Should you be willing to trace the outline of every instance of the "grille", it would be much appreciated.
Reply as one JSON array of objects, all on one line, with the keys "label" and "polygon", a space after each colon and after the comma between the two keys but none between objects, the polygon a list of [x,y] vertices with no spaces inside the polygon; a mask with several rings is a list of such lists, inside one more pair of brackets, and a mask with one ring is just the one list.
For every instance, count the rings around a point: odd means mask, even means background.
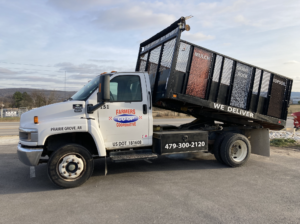
[{"label": "grille", "polygon": [[160,66],[159,71],[161,72],[165,70],[170,68],[171,66],[175,45],[176,39],[172,39],[164,44],[163,52]]},{"label": "grille", "polygon": [[150,54],[148,66],[148,71],[149,77],[151,84],[152,91],[153,91],[156,75],[158,65],[159,57],[161,49],[161,46],[158,46],[150,52]]},{"label": "grille", "polygon": [[241,108],[246,109],[248,96],[252,74],[252,72],[253,68],[249,66],[239,63],[237,63],[235,73],[233,86],[231,98],[230,105],[233,106]]},{"label": "grille", "polygon": [[230,83],[231,76],[232,74],[232,70],[233,60],[226,58],[225,58],[222,74],[222,76],[221,83],[227,85],[231,84]]},{"label": "grille", "polygon": [[253,85],[253,89],[252,94],[258,95],[256,94],[258,94],[259,86],[261,75],[261,71],[260,69],[256,69],[254,81]]},{"label": "grille", "polygon": [[190,50],[191,46],[188,44],[181,42],[180,43],[179,52],[176,66],[176,70],[185,73],[187,68],[187,65],[189,57]]},{"label": "grille", "polygon": [[269,101],[268,115],[271,116],[278,118],[281,118],[282,109],[284,97],[284,94],[286,89],[287,83],[287,79],[281,77],[276,75],[274,75],[273,80],[271,92],[270,103]]},{"label": "grille", "polygon": [[194,48],[193,56],[192,61],[189,78],[188,81],[186,92],[186,94],[199,97],[201,98],[205,98],[205,96],[207,84],[208,77],[211,66],[212,57],[212,53],[199,48]]},{"label": "grille", "polygon": [[215,62],[215,66],[213,76],[212,81],[217,82],[219,82],[220,71],[221,69],[222,61],[223,57],[219,55],[217,55],[216,58]]},{"label": "grille", "polygon": [[266,98],[267,98],[267,96],[269,88],[270,76],[271,74],[269,72],[265,72],[264,70],[263,74],[262,85],[261,84],[260,96]]},{"label": "grille", "polygon": [[141,72],[145,71],[146,66],[147,62],[148,52],[140,56],[140,60],[139,71]]},{"label": "grille", "polygon": [[154,74],[156,73],[159,59],[160,52],[161,50],[161,46],[159,46],[157,47],[150,52],[150,56],[149,60],[148,71],[149,74]]}]

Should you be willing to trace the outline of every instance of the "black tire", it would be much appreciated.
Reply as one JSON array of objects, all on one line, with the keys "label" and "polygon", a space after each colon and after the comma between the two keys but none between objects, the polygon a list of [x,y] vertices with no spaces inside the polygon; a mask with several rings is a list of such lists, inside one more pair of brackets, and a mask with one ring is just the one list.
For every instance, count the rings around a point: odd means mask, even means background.
[{"label": "black tire", "polygon": [[217,161],[222,164],[225,164],[221,157],[220,152],[220,146],[222,143],[224,139],[227,135],[231,135],[233,133],[230,133],[226,132],[228,133],[223,133],[218,136],[215,141],[213,147],[213,153]]},{"label": "black tire", "polygon": [[[54,152],[51,156],[48,162],[48,176],[51,181],[58,186],[64,188],[72,188],[77,187],[83,184],[89,179],[93,172],[94,166],[94,162],[91,153],[84,147],[80,145],[76,144],[68,144],[63,146]],[[74,175],[78,172],[81,173],[75,178],[67,178],[62,175],[64,174],[59,172],[60,168],[59,167],[63,160],[69,156],[76,156],[75,160],[76,162],[76,158],[80,159],[80,165],[83,164],[83,168],[80,168],[76,163],[72,162],[73,160],[69,163],[65,163],[67,167],[72,163],[74,169],[76,165],[76,171],[75,169],[71,171],[68,170],[67,173],[69,172]],[[62,166],[63,168],[66,166]]]},{"label": "black tire", "polygon": [[249,141],[244,135],[231,133],[231,134],[225,136],[221,145],[220,146],[220,154],[222,159],[225,164],[231,167],[237,167],[241,166],[245,164],[249,158],[251,153],[251,145]]}]

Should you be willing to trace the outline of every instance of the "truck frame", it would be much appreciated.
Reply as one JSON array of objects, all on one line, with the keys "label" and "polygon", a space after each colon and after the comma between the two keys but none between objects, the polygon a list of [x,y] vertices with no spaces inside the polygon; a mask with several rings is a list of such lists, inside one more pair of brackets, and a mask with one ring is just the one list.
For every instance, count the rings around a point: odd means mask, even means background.
[{"label": "truck frame", "polygon": [[[76,187],[84,183],[92,175],[95,158],[109,158],[114,162],[123,162],[154,159],[164,155],[184,153],[195,153],[203,151],[212,153],[219,162],[231,167],[238,167],[245,164],[251,153],[270,157],[269,136],[269,129],[280,130],[285,126],[292,84],[291,79],[204,48],[180,39],[182,33],[187,27],[185,18],[181,17],[167,28],[145,41],[140,46],[135,72],[113,72],[99,75],[87,84],[67,101],[39,108],[22,114],[20,124],[18,151],[19,160],[30,167],[47,162],[49,179],[60,187],[67,188]],[[153,125],[153,106],[195,116],[195,121],[178,126],[166,125]]]}]

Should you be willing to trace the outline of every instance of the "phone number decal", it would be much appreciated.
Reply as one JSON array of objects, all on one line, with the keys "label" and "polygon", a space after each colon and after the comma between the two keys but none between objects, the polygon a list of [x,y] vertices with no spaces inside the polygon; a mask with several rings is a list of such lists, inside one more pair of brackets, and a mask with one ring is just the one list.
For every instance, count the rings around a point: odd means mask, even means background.
[{"label": "phone number decal", "polygon": [[166,144],[164,148],[167,149],[185,148],[203,147],[206,145],[205,141],[198,141],[200,142],[180,143],[172,143]]}]

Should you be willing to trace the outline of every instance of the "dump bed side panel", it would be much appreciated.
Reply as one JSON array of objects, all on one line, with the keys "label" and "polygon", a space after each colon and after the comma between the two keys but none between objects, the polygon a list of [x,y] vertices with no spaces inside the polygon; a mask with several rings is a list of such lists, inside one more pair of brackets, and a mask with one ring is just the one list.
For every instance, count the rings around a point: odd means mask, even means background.
[{"label": "dump bed side panel", "polygon": [[[139,71],[146,71],[150,78],[154,105],[164,106],[163,102],[174,100],[182,103],[189,102],[189,106],[202,106],[204,111],[218,115],[221,109],[225,112],[234,113],[235,117],[239,117],[242,119],[253,118],[254,120],[261,121],[266,127],[268,122],[277,125],[277,129],[282,128],[287,117],[287,112],[292,84],[292,80],[288,78],[240,61],[196,45],[180,39],[182,30],[179,29],[178,23],[183,20],[178,20],[169,27],[148,40],[141,44],[136,70]],[[226,112],[223,108],[227,108]],[[246,116],[250,114],[254,116]]]},{"label": "dump bed side panel", "polygon": [[[178,23],[182,21],[181,18],[169,27],[148,40],[141,44],[136,69],[136,71],[144,71],[148,73],[150,78],[153,101],[156,102],[161,99],[167,97],[168,85],[169,79],[171,74],[175,72],[175,67],[177,64],[176,62],[180,40],[181,31],[178,27]],[[183,71],[182,74],[178,74],[179,77],[180,75],[183,82]],[[184,60],[188,60],[189,56],[186,55]],[[172,83],[172,86],[178,86],[177,83]],[[181,91],[181,89],[176,89],[176,91]],[[185,66],[179,64],[177,66]],[[185,68],[181,68],[181,70],[185,70]]]},{"label": "dump bed side panel", "polygon": [[[286,119],[286,114],[288,98],[290,91],[291,80],[287,78],[256,67],[210,51],[181,40],[181,45],[187,45],[193,53],[189,55],[190,67],[186,69],[187,85],[182,87],[183,91],[181,93],[191,96],[246,110],[264,115],[266,115],[281,119]],[[182,57],[176,63],[181,63]],[[179,55],[183,54],[179,51]]]}]

